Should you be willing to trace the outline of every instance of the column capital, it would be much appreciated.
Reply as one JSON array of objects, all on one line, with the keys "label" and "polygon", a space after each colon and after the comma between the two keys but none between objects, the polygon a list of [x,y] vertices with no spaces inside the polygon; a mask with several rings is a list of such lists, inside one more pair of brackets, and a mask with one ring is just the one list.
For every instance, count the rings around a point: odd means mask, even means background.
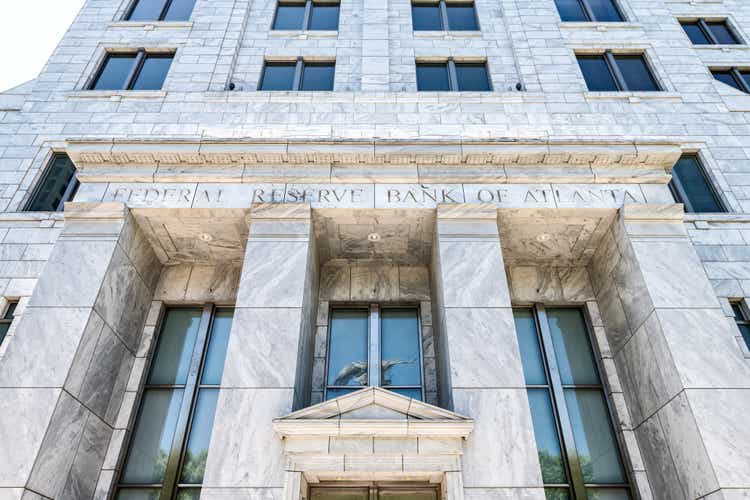
[{"label": "column capital", "polygon": [[247,216],[247,223],[257,220],[309,220],[312,216],[312,209],[310,203],[254,203]]},{"label": "column capital", "polygon": [[111,239],[118,240],[130,212],[124,203],[114,202],[66,202],[64,210],[64,217],[65,225],[60,239]]},{"label": "column capital", "polygon": [[682,204],[655,205],[647,204],[630,204],[621,207],[619,214],[625,233],[631,238],[686,238],[687,234],[684,224],[684,209]]}]

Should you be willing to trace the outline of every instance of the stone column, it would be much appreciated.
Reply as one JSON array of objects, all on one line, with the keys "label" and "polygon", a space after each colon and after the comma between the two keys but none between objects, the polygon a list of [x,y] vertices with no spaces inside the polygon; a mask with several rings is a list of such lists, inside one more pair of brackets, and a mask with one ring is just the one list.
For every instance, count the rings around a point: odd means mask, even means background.
[{"label": "stone column", "polygon": [[311,393],[311,374],[318,281],[318,267],[309,205],[268,204],[255,206],[249,218],[249,235],[236,303],[235,314],[231,333],[206,469],[202,499],[280,496],[284,486],[285,476],[281,440],[273,433],[272,420],[307,404]]},{"label": "stone column", "polygon": [[541,475],[513,318],[497,223],[497,209],[488,205],[442,205],[438,207],[432,267],[434,315],[433,322],[437,331],[439,382],[441,404],[476,420],[475,430],[468,440],[463,459],[463,484],[466,498],[544,498]]},{"label": "stone column", "polygon": [[595,254],[590,269],[603,321],[623,388],[632,423],[642,454],[654,498],[662,499],[739,498],[750,494],[750,429],[746,423],[750,410],[750,366],[734,339],[733,327],[725,316],[684,227],[682,207],[678,205],[658,206],[625,206]]},{"label": "stone column", "polygon": [[92,498],[138,345],[144,322],[160,270],[160,265],[149,244],[124,205],[117,203],[69,203],[65,211],[65,227],[52,252],[0,366],[0,498],[17,498],[88,499]]}]

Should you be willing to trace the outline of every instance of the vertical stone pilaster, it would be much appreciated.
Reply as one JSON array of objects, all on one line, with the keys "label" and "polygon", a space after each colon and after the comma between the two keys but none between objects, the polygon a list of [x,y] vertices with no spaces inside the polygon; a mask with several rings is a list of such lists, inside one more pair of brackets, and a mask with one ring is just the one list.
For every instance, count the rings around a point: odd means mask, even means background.
[{"label": "vertical stone pilaster", "polygon": [[66,206],[65,227],[53,250],[0,367],[0,464],[0,487],[17,488],[19,496],[35,498],[39,495],[55,499],[92,499],[135,355],[142,329],[161,265],[126,207],[118,203],[73,203]]},{"label": "vertical stone pilaster", "polygon": [[362,17],[365,21],[363,25],[362,50],[362,77],[361,90],[367,92],[388,92],[390,80],[389,43],[389,27],[388,22],[389,0],[364,0],[364,11]]},{"label": "vertical stone pilaster", "polygon": [[442,205],[438,208],[432,268],[433,299],[435,304],[433,323],[437,331],[441,404],[476,420],[475,430],[467,442],[463,462],[463,485],[467,498],[506,496],[518,495],[524,488],[524,498],[543,498],[542,482],[514,324],[498,229],[496,207],[487,205]]},{"label": "vertical stone pilaster", "polygon": [[202,498],[235,498],[239,496],[272,492],[281,496],[285,479],[281,440],[273,433],[272,420],[308,403],[311,391],[311,376],[318,281],[318,267],[309,205],[269,205],[256,205],[249,218],[249,235],[237,298],[235,312],[206,470]]}]

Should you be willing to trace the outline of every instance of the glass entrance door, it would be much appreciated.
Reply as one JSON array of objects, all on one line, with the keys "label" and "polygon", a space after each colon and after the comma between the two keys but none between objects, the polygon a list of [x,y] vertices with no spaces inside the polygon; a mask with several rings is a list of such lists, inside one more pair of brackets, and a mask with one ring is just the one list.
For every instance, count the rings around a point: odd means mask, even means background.
[{"label": "glass entrance door", "polygon": [[310,500],[439,500],[439,496],[437,488],[433,487],[397,487],[392,486],[386,487],[377,486],[361,487],[356,486],[348,487],[315,487],[310,490]]}]

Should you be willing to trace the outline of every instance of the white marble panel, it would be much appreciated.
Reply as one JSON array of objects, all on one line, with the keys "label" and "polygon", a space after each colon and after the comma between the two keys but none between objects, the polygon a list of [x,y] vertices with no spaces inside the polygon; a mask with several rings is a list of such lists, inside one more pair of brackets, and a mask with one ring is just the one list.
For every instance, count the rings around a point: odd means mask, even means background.
[{"label": "white marble panel", "polygon": [[490,203],[500,208],[516,208],[520,207],[531,208],[556,208],[555,199],[551,185],[547,184],[464,184],[464,190],[467,203]]},{"label": "white marble panel", "polygon": [[309,243],[305,241],[292,241],[288,242],[272,241],[265,241],[258,239],[250,239],[247,245],[246,256],[240,280],[237,302],[238,306],[269,307],[302,307],[304,291],[304,277],[306,273],[309,247]]},{"label": "white marble panel", "polygon": [[458,184],[422,184],[418,185],[408,184],[375,184],[375,208],[435,208],[440,204],[464,203],[463,185]]},{"label": "white marble panel", "polygon": [[[211,183],[201,183],[197,185],[195,196],[192,203],[192,208],[249,208],[253,203],[256,189],[258,189],[257,185],[249,184]],[[282,189],[284,185],[280,185]]]},{"label": "white marble panel", "polygon": [[285,203],[310,203],[313,208],[373,208],[375,201],[375,188],[373,184],[288,184],[285,191]]},{"label": "white marble panel", "polygon": [[156,207],[187,208],[191,206],[195,197],[197,184],[193,183],[172,183],[150,184],[124,183],[110,183],[104,196],[104,201],[109,202],[113,201],[125,203],[129,208],[151,208]]},{"label": "white marble panel", "polygon": [[619,208],[628,203],[645,203],[645,197],[638,185],[628,184],[553,184],[552,188],[557,208],[588,208],[592,207],[603,208]]},{"label": "white marble panel", "polygon": [[441,238],[438,249],[441,263],[442,288],[444,296],[444,307],[503,307],[510,305],[510,294],[507,283],[500,244],[499,240],[452,241]]}]

